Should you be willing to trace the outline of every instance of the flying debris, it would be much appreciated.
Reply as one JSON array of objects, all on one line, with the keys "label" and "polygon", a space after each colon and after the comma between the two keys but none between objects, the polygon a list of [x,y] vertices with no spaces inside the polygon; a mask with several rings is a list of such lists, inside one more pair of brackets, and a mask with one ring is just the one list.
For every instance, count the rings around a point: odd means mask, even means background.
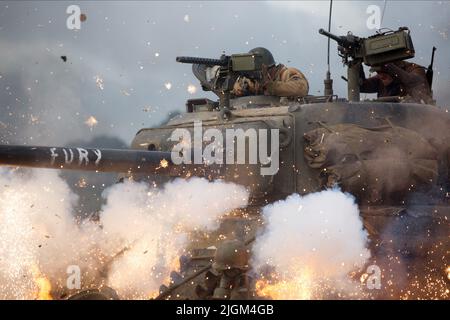
[{"label": "flying debris", "polygon": [[81,188],[85,188],[87,186],[87,182],[85,178],[83,177],[79,179],[76,185],[77,185],[77,187]]},{"label": "flying debris", "polygon": [[98,123],[97,119],[93,116],[90,116],[85,122],[85,123],[88,127],[92,128],[98,124]]},{"label": "flying debris", "polygon": [[187,90],[189,94],[195,94],[197,91],[197,87],[194,85],[190,84],[189,86],[188,84]]},{"label": "flying debris", "polygon": [[127,90],[123,89],[122,88],[121,93],[125,96],[130,96],[131,95]]},{"label": "flying debris", "polygon": [[30,122],[31,124],[35,124],[39,123],[39,117],[35,116],[31,114],[30,117]]},{"label": "flying debris", "polygon": [[68,61],[67,60],[67,56],[64,55],[60,57],[63,61],[64,62]]},{"label": "flying debris", "polygon": [[97,76],[94,76],[95,81],[97,86],[100,90],[103,90],[104,88],[103,80],[100,76],[96,75]]}]

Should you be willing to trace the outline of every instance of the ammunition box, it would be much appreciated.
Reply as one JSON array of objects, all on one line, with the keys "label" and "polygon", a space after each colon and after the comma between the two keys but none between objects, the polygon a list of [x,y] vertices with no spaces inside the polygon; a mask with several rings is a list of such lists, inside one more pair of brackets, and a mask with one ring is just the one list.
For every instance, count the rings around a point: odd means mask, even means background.
[{"label": "ammunition box", "polygon": [[400,30],[391,33],[376,35],[363,40],[363,58],[365,64],[371,66],[385,64],[393,61],[409,59],[414,57],[415,53],[412,41],[409,32],[403,29],[398,29]]},{"label": "ammunition box", "polygon": [[253,54],[233,54],[231,56],[232,70],[236,72],[243,71],[257,71],[261,70],[262,64],[262,57],[261,55]]}]

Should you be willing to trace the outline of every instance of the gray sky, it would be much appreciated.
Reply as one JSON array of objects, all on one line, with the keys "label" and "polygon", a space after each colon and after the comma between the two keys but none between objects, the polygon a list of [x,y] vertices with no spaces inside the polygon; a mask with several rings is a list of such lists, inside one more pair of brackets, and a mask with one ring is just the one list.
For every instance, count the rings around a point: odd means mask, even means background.
[{"label": "gray sky", "polygon": [[[217,57],[224,51],[228,54],[246,52],[253,47],[264,46],[271,50],[278,62],[299,68],[309,78],[311,94],[319,94],[323,86],[323,79],[326,69],[326,38],[316,33],[319,28],[327,28],[329,1],[301,1],[277,2],[254,1],[200,2],[181,1],[152,2],[60,1],[13,1],[0,3],[0,142],[60,145],[78,139],[89,139],[102,134],[117,136],[129,143],[139,128],[155,125],[173,111],[184,110],[185,99],[211,95],[201,91],[188,65],[177,64],[174,59],[178,55]],[[450,47],[448,37],[450,26],[450,1],[388,1],[382,26],[396,29],[400,26],[410,26],[416,50],[415,62],[428,66],[433,44],[438,47],[435,63],[435,77],[434,92],[441,106],[450,106]],[[343,35],[349,30],[360,36],[369,36],[375,32],[366,27],[368,5],[374,4],[383,8],[383,1],[334,1],[332,32]],[[345,83],[339,78],[345,71],[336,52],[336,46],[333,42],[331,48],[332,75],[335,80],[335,91],[341,96],[346,96]],[[67,15],[66,8],[72,4],[78,4],[87,17],[80,30],[69,30],[66,26]],[[92,129],[84,123],[91,115],[99,122]],[[187,89],[189,85],[195,85],[198,91],[192,95]],[[103,79],[103,91],[99,86],[95,79]],[[67,62],[62,62],[61,55],[67,55]]]}]

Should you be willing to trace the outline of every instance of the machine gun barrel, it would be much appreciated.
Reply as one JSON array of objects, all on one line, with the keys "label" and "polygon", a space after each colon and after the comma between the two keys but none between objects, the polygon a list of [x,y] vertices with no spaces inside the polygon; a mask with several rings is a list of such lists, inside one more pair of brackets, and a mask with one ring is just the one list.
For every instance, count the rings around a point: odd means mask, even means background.
[{"label": "machine gun barrel", "polygon": [[79,148],[57,147],[28,146],[6,145],[0,145],[0,166],[19,166],[39,168],[46,168],[109,172],[159,173],[164,174],[168,174],[173,165],[170,152],[138,150],[127,149],[123,150],[115,149],[101,149]]},{"label": "machine gun barrel", "polygon": [[339,36],[333,34],[321,28],[318,32],[321,34],[334,40],[340,44],[343,44],[345,41]]},{"label": "machine gun barrel", "polygon": [[350,48],[356,45],[359,39],[358,37],[352,35],[342,36],[338,36],[328,32],[325,30],[321,28],[320,30],[319,28],[319,33],[334,40],[341,46],[346,48]]},{"label": "machine gun barrel", "polygon": [[228,62],[228,59],[224,58],[218,59],[204,58],[198,57],[194,57],[178,56],[180,57],[176,57],[176,61],[181,63],[196,64],[200,64],[210,66],[227,66]]}]

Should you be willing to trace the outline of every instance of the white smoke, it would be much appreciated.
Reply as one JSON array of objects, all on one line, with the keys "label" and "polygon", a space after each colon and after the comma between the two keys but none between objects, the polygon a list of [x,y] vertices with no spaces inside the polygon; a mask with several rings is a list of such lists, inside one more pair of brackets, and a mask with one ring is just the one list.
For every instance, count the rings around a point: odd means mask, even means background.
[{"label": "white smoke", "polygon": [[158,291],[159,287],[176,264],[178,258],[186,248],[189,233],[193,231],[210,231],[218,227],[218,223],[221,216],[233,209],[247,205],[248,195],[244,188],[236,185],[218,181],[211,183],[201,178],[193,178],[189,180],[178,179],[165,185],[163,189],[158,189],[143,183],[127,182],[112,187],[106,191],[107,203],[101,214],[103,229],[111,243],[105,243],[104,251],[109,252],[109,248],[126,247],[132,247],[123,256],[116,260],[112,266],[109,277],[109,285],[118,291],[121,295],[136,298],[143,298]]},{"label": "white smoke", "polygon": [[370,252],[367,248],[367,233],[363,228],[358,208],[352,196],[336,190],[328,190],[310,194],[303,197],[297,194],[293,194],[286,199],[267,206],[263,210],[263,216],[265,223],[264,231],[258,236],[253,248],[253,268],[261,273],[270,270],[276,282],[284,284],[276,288],[275,296],[279,298],[291,299],[312,298],[319,298],[331,295],[330,291],[347,293],[355,288],[348,276],[350,272],[362,267],[370,256]]},{"label": "white smoke", "polygon": [[[249,195],[243,187],[219,181],[211,182],[197,178],[187,180],[177,179],[159,188],[143,183],[128,181],[109,187],[104,194],[106,203],[102,208],[98,221],[75,221],[72,211],[78,199],[54,170],[0,170],[0,299],[34,299],[39,291],[39,283],[36,278],[42,276],[50,280],[53,294],[66,292],[67,266],[78,265],[82,272],[82,288],[105,283],[116,290],[122,298],[147,298],[157,293],[159,286],[167,282],[170,272],[177,268],[178,256],[185,254],[194,233],[211,231],[217,228],[221,217],[232,210],[247,205]],[[256,271],[269,266],[273,267],[279,281],[301,281],[293,288],[288,286],[286,291],[279,294],[279,298],[311,298],[324,296],[323,285],[346,292],[355,289],[348,277],[349,273],[363,266],[370,255],[366,247],[367,234],[363,229],[357,206],[351,196],[336,190],[329,190],[305,196],[293,195],[282,201],[266,206],[263,210],[265,229],[257,238],[253,248],[253,265]]]},{"label": "white smoke", "polygon": [[34,279],[40,275],[53,278],[55,284],[60,285],[65,275],[67,266],[74,264],[85,266],[90,265],[92,257],[87,255],[93,245],[88,232],[83,232],[77,225],[72,214],[72,208],[77,199],[66,184],[55,172],[44,170],[32,171],[17,171],[1,170],[0,177],[0,298],[27,299],[35,298],[38,288]]},{"label": "white smoke", "polygon": [[[186,248],[190,232],[211,230],[217,227],[220,217],[229,211],[247,204],[248,194],[243,187],[219,181],[211,182],[197,178],[186,180],[178,179],[167,184],[161,189],[142,183],[128,181],[113,186],[105,191],[106,204],[102,209],[98,223],[88,220],[80,222],[74,219],[73,210],[77,198],[54,170],[0,170],[0,299],[35,299],[39,290],[38,277],[42,276],[50,280],[53,294],[66,292],[67,266],[78,265],[82,272],[81,284],[83,288],[98,284],[99,276],[107,277],[106,282],[124,298],[146,298],[155,293],[176,266],[175,260]],[[128,248],[110,264],[111,258],[124,248]]]}]

